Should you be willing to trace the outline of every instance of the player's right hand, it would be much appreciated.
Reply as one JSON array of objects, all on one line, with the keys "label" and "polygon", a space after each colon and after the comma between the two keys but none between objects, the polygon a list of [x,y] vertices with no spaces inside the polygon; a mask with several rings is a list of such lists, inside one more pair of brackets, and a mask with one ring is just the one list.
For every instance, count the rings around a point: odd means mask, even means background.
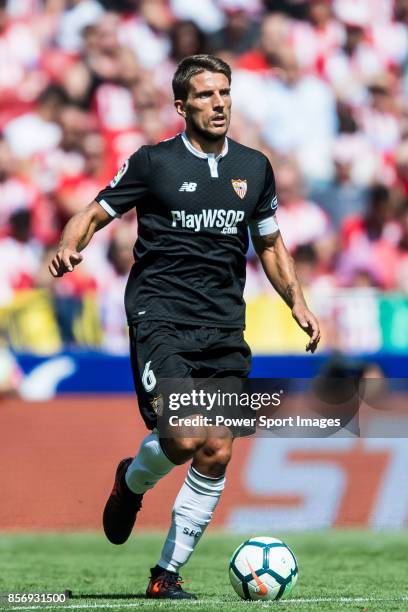
[{"label": "player's right hand", "polygon": [[83,258],[81,254],[74,250],[66,248],[60,248],[56,254],[53,258],[48,267],[50,272],[53,277],[61,277],[67,272],[72,272],[77,265],[81,262]]}]

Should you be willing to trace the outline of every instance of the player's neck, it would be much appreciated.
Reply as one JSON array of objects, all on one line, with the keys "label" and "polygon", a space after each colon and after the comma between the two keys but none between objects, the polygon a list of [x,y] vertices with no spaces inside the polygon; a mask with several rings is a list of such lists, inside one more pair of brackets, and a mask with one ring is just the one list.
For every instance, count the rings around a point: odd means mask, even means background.
[{"label": "player's neck", "polygon": [[190,130],[186,127],[185,133],[189,141],[194,148],[203,153],[211,153],[217,156],[221,154],[224,148],[225,144],[225,136],[216,141],[210,140],[205,139],[202,135]]}]

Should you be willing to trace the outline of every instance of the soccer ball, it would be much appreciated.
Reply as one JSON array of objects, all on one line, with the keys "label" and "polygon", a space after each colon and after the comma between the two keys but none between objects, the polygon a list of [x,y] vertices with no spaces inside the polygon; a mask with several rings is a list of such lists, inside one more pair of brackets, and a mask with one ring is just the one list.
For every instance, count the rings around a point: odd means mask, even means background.
[{"label": "soccer ball", "polygon": [[252,538],[244,542],[236,549],[231,558],[229,566],[229,575],[231,583],[235,591],[242,599],[251,600],[278,600],[288,596],[297,582],[298,574],[298,565],[295,556],[288,546],[279,539],[261,536]]}]

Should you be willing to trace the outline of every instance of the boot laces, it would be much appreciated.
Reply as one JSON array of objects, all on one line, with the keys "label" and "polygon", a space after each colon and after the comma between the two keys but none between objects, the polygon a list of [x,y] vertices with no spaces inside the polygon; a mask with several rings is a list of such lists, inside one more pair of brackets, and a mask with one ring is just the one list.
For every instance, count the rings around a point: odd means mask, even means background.
[{"label": "boot laces", "polygon": [[154,583],[158,585],[157,586],[161,591],[161,589],[178,591],[183,590],[181,586],[184,582],[179,574],[167,573],[162,575],[161,575],[154,579]]}]

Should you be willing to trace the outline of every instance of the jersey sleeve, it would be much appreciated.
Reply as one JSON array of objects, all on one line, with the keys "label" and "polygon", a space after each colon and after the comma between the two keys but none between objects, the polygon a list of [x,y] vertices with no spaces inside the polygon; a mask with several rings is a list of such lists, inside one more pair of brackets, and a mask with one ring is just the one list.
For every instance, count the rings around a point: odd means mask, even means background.
[{"label": "jersey sleeve", "polygon": [[270,162],[266,159],[265,169],[264,186],[250,221],[249,225],[252,236],[262,236],[274,233],[279,229],[276,218],[276,211],[278,206],[278,202],[276,192],[276,187],[274,174]]},{"label": "jersey sleeve", "polygon": [[146,148],[143,146],[127,160],[126,160],[108,186],[99,192],[95,199],[112,217],[119,217],[133,208],[148,192],[147,178],[149,173],[149,160]]}]

